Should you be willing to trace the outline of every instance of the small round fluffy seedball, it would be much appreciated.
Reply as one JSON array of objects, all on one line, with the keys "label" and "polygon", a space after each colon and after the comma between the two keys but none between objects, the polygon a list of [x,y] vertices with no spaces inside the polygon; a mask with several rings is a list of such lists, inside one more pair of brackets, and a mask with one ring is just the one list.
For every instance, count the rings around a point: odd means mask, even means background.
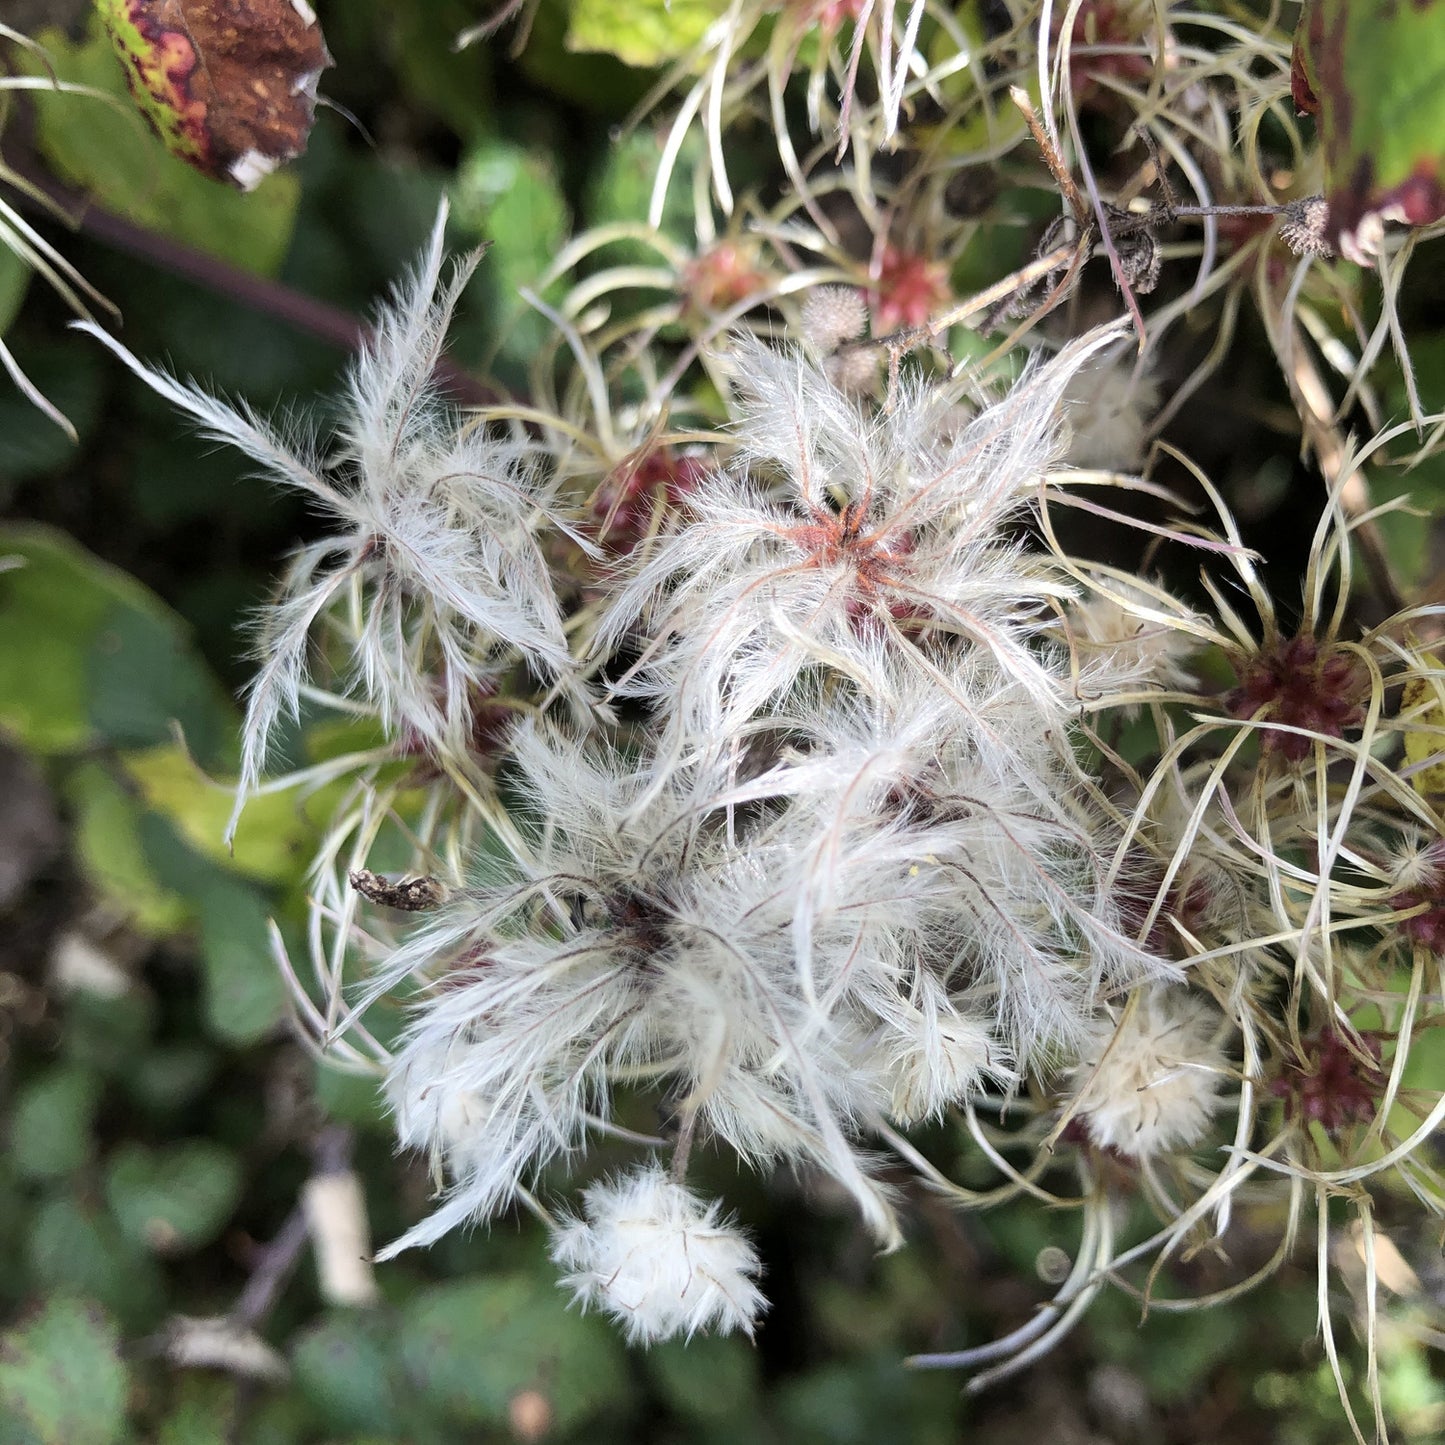
[{"label": "small round fluffy seedball", "polygon": [[1093,1143],[1137,1160],[1193,1146],[1203,1135],[1220,1104],[1218,1093],[1226,1074],[1226,1062],[1220,1042],[1220,1014],[1211,1004],[1177,986],[1149,985],[1138,993],[1117,1027],[1101,1025],[1091,1046],[1072,1073],[1081,1090],[1076,1115]]},{"label": "small round fluffy seedball", "polygon": [[862,293],[851,287],[833,285],[819,287],[811,291],[802,305],[800,319],[802,336],[822,353],[830,353],[844,343],[856,340],[863,332],[867,323],[867,305]]},{"label": "small round fluffy seedball", "polygon": [[689,1338],[699,1330],[729,1333],[739,1329],[750,1335],[767,1302],[754,1282],[761,1268],[755,1249],[730,1220],[720,1219],[720,1203],[704,1201],[652,1163],[634,1172],[593,1186],[584,1192],[583,1217],[564,1220],[554,1236],[550,1253],[555,1264],[572,1271],[561,1281],[585,1307],[596,1306],[624,1325],[629,1341],[653,1343],[680,1334]]}]

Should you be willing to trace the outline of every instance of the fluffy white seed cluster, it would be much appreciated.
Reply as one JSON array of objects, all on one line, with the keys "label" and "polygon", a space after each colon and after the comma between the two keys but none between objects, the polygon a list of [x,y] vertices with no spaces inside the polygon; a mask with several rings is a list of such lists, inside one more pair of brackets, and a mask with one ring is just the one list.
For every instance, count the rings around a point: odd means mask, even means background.
[{"label": "fluffy white seed cluster", "polygon": [[551,1259],[568,1272],[561,1281],[582,1305],[602,1310],[622,1324],[630,1341],[650,1342],[680,1335],[690,1339],[696,1332],[749,1333],[767,1304],[755,1281],[761,1266],[750,1241],[722,1215],[719,1203],[706,1203],[653,1164],[627,1175],[591,1186],[583,1194],[583,1217],[565,1220],[553,1236]]},{"label": "fluffy white seed cluster", "polygon": [[294,554],[274,602],[263,613],[254,649],[262,665],[250,688],[237,812],[259,778],[273,733],[283,717],[297,718],[316,640],[328,632],[348,638],[343,670],[329,685],[367,701],[391,735],[440,752],[464,750],[476,699],[507,664],[519,657],[542,676],[568,676],[571,666],[559,603],[535,534],[542,524],[567,529],[529,443],[477,427],[445,402],[434,378],[450,319],[478,258],[462,261],[443,284],[445,207],[415,272],[381,315],[351,371],[343,424],[327,448],[315,436],[285,433],[254,415],[142,364],[98,327],[80,322],[146,382],[200,424],[203,434],[241,449],[267,479],[300,493],[337,524],[334,532]]},{"label": "fluffy white seed cluster", "polygon": [[[537,534],[566,526],[538,444],[465,424],[439,402],[430,378],[465,269],[441,292],[440,226],[416,279],[386,314],[352,379],[349,414],[327,472],[248,416],[132,363],[160,391],[338,517],[338,532],[300,554],[262,632],[263,666],[250,702],[244,784],[253,782],[276,718],[299,705],[314,640],[338,610],[361,624],[342,631],[349,689],[363,697],[402,746],[419,737],[463,774],[475,691],[517,661],[578,702],[564,722],[543,714],[512,729],[502,764],[509,858],[486,877],[455,879],[450,898],[377,971],[366,1000],[414,987],[417,1003],[387,1080],[402,1141],[428,1154],[448,1187],[438,1209],[382,1254],[422,1244],[528,1196],[549,1164],[574,1164],[600,1133],[615,1133],[616,1096],[649,1087],[674,1125],[680,1166],[694,1145],[724,1144],[754,1167],[801,1163],[837,1181],[885,1248],[902,1237],[872,1150],[881,1136],[1087,1051],[1107,1004],[1176,970],[1141,947],[1120,916],[1109,874],[1118,839],[1112,814],[1073,756],[1077,660],[1051,630],[1075,591],[1069,577],[1017,540],[1063,447],[1061,405],[1072,377],[1117,331],[1076,341],[991,405],[964,404],[954,388],[904,383],[884,409],[842,391],[807,357],[736,339],[733,422],[706,483],[604,596],[589,659],[569,659],[561,594]],[[560,1228],[554,1249],[580,1299],[619,1316],[639,1338],[750,1326],[761,1308],[755,1255],[718,1212],[651,1164],[586,1193],[582,1218]],[[581,705],[583,663],[609,677],[629,722]],[[1112,1136],[1140,1139],[1123,1106],[1088,1105]],[[1153,1111],[1173,1096],[1144,1063],[1134,1065]],[[1174,1108],[1154,1137],[1185,1138],[1191,1124]],[[1092,684],[1108,682],[1108,657],[1089,664]]]},{"label": "fluffy white seed cluster", "polygon": [[1073,683],[1068,651],[1044,639],[1049,601],[1068,597],[1068,582],[1011,539],[1060,444],[1057,410],[1067,380],[1102,339],[1076,345],[969,420],[949,395],[916,385],[884,415],[864,409],[804,358],[739,341],[735,353],[740,390],[731,459],[618,587],[599,629],[598,655],[640,658],[616,689],[643,700],[647,722],[624,750],[612,736],[528,722],[511,737],[509,779],[534,828],[508,879],[473,890],[396,955],[374,986],[385,992],[413,975],[438,981],[398,1054],[390,1089],[404,1141],[432,1153],[452,1182],[442,1207],[391,1248],[402,1249],[501,1208],[551,1160],[578,1154],[608,1120],[618,1082],[655,1081],[686,1136],[725,1142],[752,1165],[805,1162],[842,1184],[885,1247],[900,1239],[890,1196],[875,1178],[867,1141],[878,1128],[934,1117],[986,1084],[1009,1086],[1021,1071],[1087,1046],[1102,1002],[1172,970],[1124,930],[1105,881],[1115,837],[1070,754]]},{"label": "fluffy white seed cluster", "polygon": [[1205,1000],[1177,986],[1153,985],[1139,991],[1115,1027],[1100,1025],[1074,1076],[1081,1086],[1076,1113],[1094,1144],[1140,1160],[1193,1146],[1204,1136],[1220,1103],[1220,1092],[1229,1075],[1223,1049],[1223,1022],[1218,1010]]}]

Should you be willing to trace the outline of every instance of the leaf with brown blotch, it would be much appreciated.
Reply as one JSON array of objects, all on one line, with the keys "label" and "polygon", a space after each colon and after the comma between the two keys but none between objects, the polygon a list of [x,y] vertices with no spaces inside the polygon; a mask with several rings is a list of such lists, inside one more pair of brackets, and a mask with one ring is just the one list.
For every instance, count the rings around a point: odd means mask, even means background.
[{"label": "leaf with brown blotch", "polygon": [[277,166],[303,151],[313,122],[319,76],[332,63],[314,13],[305,0],[97,0],[98,9],[120,58],[137,105],[170,152],[207,175],[249,191]]}]

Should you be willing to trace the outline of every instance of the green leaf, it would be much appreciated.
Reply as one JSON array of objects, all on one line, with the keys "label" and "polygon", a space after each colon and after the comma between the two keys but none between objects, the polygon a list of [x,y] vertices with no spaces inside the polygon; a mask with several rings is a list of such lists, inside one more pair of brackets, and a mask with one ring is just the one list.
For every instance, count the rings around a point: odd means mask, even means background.
[{"label": "green leaf", "polygon": [[257,272],[272,275],[284,260],[300,195],[295,175],[275,173],[249,194],[222,188],[160,148],[132,106],[112,45],[95,16],[84,41],[74,44],[56,30],[40,35],[60,80],[91,87],[112,100],[40,90],[33,93],[38,147],[59,177],[89,191],[102,204],[141,225]]},{"label": "green leaf", "polygon": [[238,1421],[246,1414],[238,1393],[245,1387],[236,1379],[196,1373],[176,1377],[172,1386],[172,1402],[154,1438],[154,1445],[234,1445]]},{"label": "green leaf", "polygon": [[314,1069],[315,1100],[329,1118],[365,1129],[389,1134],[392,1126],[378,1077],[374,1075],[348,1073],[322,1060],[317,1060]]},{"label": "green leaf", "polygon": [[128,1331],[152,1328],[164,1310],[163,1283],[158,1265],[147,1252],[125,1239],[112,1218],[101,1209],[89,1207],[72,1198],[63,1197],[43,1201],[34,1213],[26,1245],[29,1280],[36,1289],[49,1293],[68,1293],[94,1299],[113,1312]]},{"label": "green leaf", "polygon": [[912,1445],[953,1445],[960,1437],[955,1420],[958,1380],[943,1372],[926,1375],[908,1372],[895,1354],[881,1358],[854,1358],[829,1364],[788,1382],[776,1395],[781,1437],[793,1445],[871,1445],[878,1440],[906,1440]]},{"label": "green leaf", "polygon": [[69,1061],[93,1068],[106,1077],[130,1073],[137,1056],[145,1050],[154,1033],[157,1021],[157,1010],[154,997],[139,987],[134,987],[121,994],[82,988],[69,995],[63,1017],[62,1054]]},{"label": "green leaf", "polygon": [[509,1402],[522,1391],[540,1392],[550,1405],[558,1434],[564,1434],[586,1420],[620,1406],[628,1396],[624,1352],[615,1334],[603,1321],[570,1311],[556,1285],[528,1276],[502,1276],[434,1287],[415,1296],[406,1306],[398,1333],[409,1377],[426,1399],[460,1424],[505,1424]]},{"label": "green leaf", "polygon": [[322,1416],[329,1429],[352,1431],[396,1431],[410,1422],[402,1404],[409,1398],[395,1355],[396,1320],[378,1315],[335,1312],[303,1331],[292,1348],[291,1358],[297,1386]]},{"label": "green leaf", "polygon": [[163,741],[173,718],[203,747],[213,746],[232,731],[230,704],[191,647],[185,622],[133,578],[101,561],[56,530],[36,525],[0,529],[0,555],[20,558],[24,565],[0,575],[0,722],[37,753],[76,751],[102,738],[124,744]]},{"label": "green leaf", "polygon": [[93,1305],[60,1299],[50,1301],[36,1319],[0,1338],[0,1445],[108,1445],[122,1436],[127,1384],[116,1331],[104,1313]]},{"label": "green leaf", "polygon": [[84,872],[91,885],[141,931],[156,936],[167,936],[183,928],[190,912],[185,900],[159,879],[142,848],[142,809],[101,763],[91,762],[80,765],[67,781],[65,790],[76,819],[75,847]]},{"label": "green leaf", "polygon": [[235,872],[263,882],[292,882],[304,872],[322,821],[328,816],[339,789],[326,789],[303,798],[292,792],[270,792],[249,799],[233,853],[227,850],[223,835],[234,803],[234,782],[216,783],[197,765],[183,746],[173,744],[123,756],[122,765],[150,808],[166,817],[186,843],[204,858]]},{"label": "green leaf", "polygon": [[123,1082],[128,1096],[143,1110],[161,1118],[166,1118],[188,1108],[202,1095],[214,1076],[217,1062],[214,1050],[198,1045],[179,1044],[171,1047],[150,1048],[127,1070]]},{"label": "green leaf", "polygon": [[670,1409],[683,1418],[718,1425],[751,1417],[757,1409],[758,1379],[758,1355],[750,1340],[734,1335],[669,1340],[648,1350],[643,1358],[647,1373]]},{"label": "green leaf", "polygon": [[157,606],[142,610],[117,602],[100,618],[88,650],[86,676],[91,718],[99,733],[121,747],[157,745],[170,737],[173,722],[179,724],[190,748],[201,756],[212,756],[233,725],[228,701],[188,643],[185,627],[177,617]]},{"label": "green leaf", "polygon": [[700,41],[708,28],[727,8],[723,0],[575,0],[566,40],[569,50],[610,53],[633,67],[651,68],[678,58]]},{"label": "green leaf", "polygon": [[[85,444],[94,433],[108,388],[107,362],[73,337],[30,342],[26,331],[27,343],[17,358],[33,386],[68,419],[79,442]],[[81,456],[70,436],[16,389],[0,387],[0,482],[7,484],[36,479],[74,467]]]},{"label": "green leaf", "polygon": [[457,227],[491,243],[479,273],[494,303],[487,309],[489,337],[501,365],[524,371],[551,333],[551,325],[518,297],[520,289],[534,286],[564,243],[570,226],[569,211],[551,158],[506,142],[494,141],[478,145],[462,159],[451,191]]},{"label": "green leaf", "polygon": [[220,877],[201,899],[200,919],[205,990],[205,1013],[208,1030],[217,1038],[235,1044],[250,1044],[268,1035],[287,1014],[287,989],[271,952],[267,908],[253,889]]},{"label": "green leaf", "polygon": [[390,20],[395,32],[392,49],[409,102],[441,117],[458,135],[472,140],[491,125],[495,110],[491,57],[499,51],[476,44],[458,53],[454,43],[458,34],[477,19],[477,10],[471,0],[427,0],[426,4],[391,7]]},{"label": "green leaf", "polygon": [[268,921],[270,910],[260,891],[185,846],[166,818],[154,811],[142,815],[137,830],[144,855],[158,878],[181,895],[199,924],[206,1024],[211,1035],[232,1044],[252,1043],[268,1034],[286,1013],[286,988],[271,952]]},{"label": "green leaf", "polygon": [[[19,358],[24,371],[36,388],[67,417],[82,443],[90,437],[99,416],[106,383],[101,356],[69,336],[61,340],[28,344]],[[11,484],[40,477],[75,465],[79,454],[69,436],[19,392],[8,385],[0,389],[0,481]]]},{"label": "green leaf", "polygon": [[83,648],[115,596],[115,589],[125,586],[124,574],[101,564],[59,533],[39,528],[7,528],[0,532],[0,556],[19,557],[25,565],[0,574],[0,723],[32,750],[41,753],[63,752],[85,746],[95,734],[89,715]]},{"label": "green leaf", "polygon": [[60,1065],[31,1082],[19,1093],[11,1126],[11,1157],[18,1174],[35,1180],[68,1175],[81,1167],[89,1158],[91,1147],[90,1137],[99,1090],[97,1077],[88,1069]]},{"label": "green leaf", "polygon": [[105,1196],[126,1238],[162,1254],[181,1253],[209,1242],[218,1234],[234,1210],[242,1183],[240,1167],[231,1153],[205,1140],[192,1140],[152,1149],[139,1144],[127,1144],[118,1149],[108,1162],[105,1181]]},{"label": "green leaf", "polygon": [[[588,185],[585,200],[585,218],[589,228],[623,222],[637,223],[648,211],[655,174],[662,154],[662,139],[650,132],[642,130],[627,133],[609,146],[604,162]],[[685,186],[673,185],[667,191],[659,231],[690,253],[696,245],[691,198]],[[666,263],[656,248],[640,239],[614,242],[596,252],[597,259],[612,265],[637,264],[657,267]],[[703,145],[702,138],[692,133],[683,145],[677,168],[685,174],[690,172]]]},{"label": "green leaf", "polygon": [[1376,246],[1370,234],[1383,218],[1421,225],[1445,215],[1445,4],[1440,0],[1414,0],[1406,5],[1386,0],[1309,0],[1296,32],[1292,79],[1296,104],[1317,114],[1324,162],[1331,240],[1348,258],[1367,263]]}]

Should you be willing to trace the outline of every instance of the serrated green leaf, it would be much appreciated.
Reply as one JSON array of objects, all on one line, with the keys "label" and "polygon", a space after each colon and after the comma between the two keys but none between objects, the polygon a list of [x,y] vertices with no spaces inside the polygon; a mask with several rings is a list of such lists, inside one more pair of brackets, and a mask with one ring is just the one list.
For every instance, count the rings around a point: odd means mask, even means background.
[{"label": "serrated green leaf", "polygon": [[678,58],[699,42],[709,27],[727,8],[723,0],[575,0],[567,33],[567,48],[576,51],[610,53],[633,67],[652,68]]},{"label": "serrated green leaf", "polygon": [[300,195],[295,175],[276,173],[250,193],[223,189],[160,148],[132,106],[111,42],[95,16],[85,39],[77,44],[55,30],[39,35],[60,79],[92,88],[112,98],[114,106],[96,98],[38,90],[33,93],[37,145],[58,175],[97,197],[107,207],[139,223],[259,273],[273,274],[284,260]]},{"label": "serrated green leaf", "polygon": [[91,1149],[90,1135],[100,1084],[92,1070],[71,1066],[59,1066],[30,1082],[18,1095],[11,1127],[11,1156],[18,1174],[35,1180],[57,1177],[74,1172],[88,1160]]},{"label": "serrated green leaf", "polygon": [[115,1152],[106,1165],[105,1196],[126,1238],[162,1254],[181,1253],[209,1242],[219,1233],[234,1209],[242,1185],[239,1164],[230,1152],[206,1140],[192,1140],[152,1149],[139,1144],[126,1144]]},{"label": "serrated green leaf", "polygon": [[1414,0],[1407,5],[1388,0],[1309,0],[1296,32],[1293,74],[1296,103],[1317,114],[1324,161],[1331,240],[1351,259],[1364,260],[1373,248],[1368,232],[1377,217],[1421,225],[1445,215],[1445,5],[1438,0]]},{"label": "serrated green leaf", "polygon": [[0,1441],[5,1445],[108,1445],[122,1436],[127,1386],[126,1373],[119,1356],[119,1341],[112,1323],[97,1306],[58,1298],[49,1302],[37,1318],[0,1338]]},{"label": "serrated green leaf", "polygon": [[521,1391],[537,1391],[548,1401],[559,1435],[590,1418],[619,1407],[628,1396],[624,1353],[616,1335],[603,1321],[567,1310],[564,1296],[551,1283],[527,1276],[504,1276],[433,1287],[415,1296],[405,1307],[399,1333],[408,1376],[427,1401],[459,1423],[500,1425],[507,1420],[508,1403]]}]

